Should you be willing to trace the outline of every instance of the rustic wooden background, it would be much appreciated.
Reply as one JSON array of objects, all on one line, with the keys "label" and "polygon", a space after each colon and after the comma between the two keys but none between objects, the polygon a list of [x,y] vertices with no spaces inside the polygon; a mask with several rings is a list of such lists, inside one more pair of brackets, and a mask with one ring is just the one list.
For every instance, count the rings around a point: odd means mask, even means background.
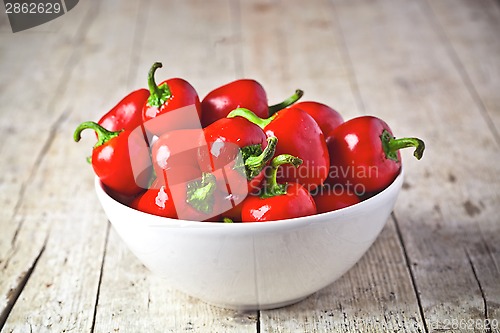
[{"label": "rustic wooden background", "polygon": [[[466,332],[499,332],[500,298],[500,2],[496,0],[363,0],[265,1],[226,0],[144,1],[82,0],[71,12],[42,26],[12,34],[5,13],[0,13],[0,328],[2,332],[424,332],[447,330]],[[93,175],[85,160],[94,142],[90,134],[79,144],[72,142],[72,132],[79,122],[97,119],[131,90],[146,86],[146,72],[154,61],[164,62],[157,80],[180,76],[193,83],[201,97],[215,87],[241,77],[255,78],[266,87],[271,105],[299,87],[305,91],[304,100],[317,100],[333,106],[347,118],[369,113],[384,118],[399,136],[419,136],[428,143],[423,161],[414,161],[409,150],[403,153],[407,179],[394,211],[377,241],[353,269],[336,282],[296,305],[274,310],[242,313],[213,307],[175,291],[147,271],[125,247],[107,221],[97,201],[93,187]]]}]

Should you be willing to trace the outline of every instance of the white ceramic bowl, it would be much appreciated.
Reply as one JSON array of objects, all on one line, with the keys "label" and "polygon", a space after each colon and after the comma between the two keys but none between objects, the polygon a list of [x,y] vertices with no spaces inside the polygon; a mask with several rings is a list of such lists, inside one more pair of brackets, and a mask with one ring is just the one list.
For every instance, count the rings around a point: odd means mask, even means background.
[{"label": "white ceramic bowl", "polygon": [[108,195],[97,178],[95,184],[97,195],[108,218],[125,243],[141,262],[154,273],[164,278],[169,285],[187,294],[201,299],[208,303],[228,308],[243,310],[276,308],[294,303],[331,284],[355,264],[368,249],[381,231],[394,206],[403,181],[403,171],[392,184],[382,192],[358,204],[336,211],[295,219],[255,223],[222,223],[185,221],[155,216],[132,209],[118,202]]}]

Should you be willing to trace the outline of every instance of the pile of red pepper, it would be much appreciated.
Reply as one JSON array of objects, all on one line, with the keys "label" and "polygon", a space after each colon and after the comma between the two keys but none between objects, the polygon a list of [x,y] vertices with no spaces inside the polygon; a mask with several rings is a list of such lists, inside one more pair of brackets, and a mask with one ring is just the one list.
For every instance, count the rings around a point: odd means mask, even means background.
[{"label": "pile of red pepper", "polygon": [[74,131],[74,140],[79,142],[82,130],[93,129],[98,136],[90,160],[95,173],[113,196],[135,209],[160,216],[200,221],[249,222],[279,220],[322,213],[353,205],[380,192],[392,183],[401,170],[400,148],[415,147],[414,155],[418,160],[422,157],[425,145],[422,140],[415,138],[395,139],[387,123],[377,117],[363,116],[345,121],[337,111],[319,102],[297,102],[304,94],[300,89],[280,104],[269,106],[265,90],[257,81],[248,79],[236,80],[213,90],[201,101],[192,85],[180,78],[172,78],[157,84],[154,77],[156,70],[162,67],[161,63],[154,63],[148,74],[148,89],[141,89],[131,92],[97,122],[83,122]]}]

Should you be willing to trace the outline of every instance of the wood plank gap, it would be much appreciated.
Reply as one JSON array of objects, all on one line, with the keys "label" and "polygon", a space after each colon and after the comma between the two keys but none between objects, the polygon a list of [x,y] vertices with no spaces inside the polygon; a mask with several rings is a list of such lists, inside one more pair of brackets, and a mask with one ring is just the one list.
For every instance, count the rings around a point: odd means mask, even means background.
[{"label": "wood plank gap", "polygon": [[350,55],[345,36],[338,17],[337,11],[335,7],[334,0],[330,0],[330,4],[332,9],[332,12],[334,23],[333,25],[335,34],[338,36],[339,44],[339,51],[342,61],[347,72],[348,73],[350,86],[354,96],[359,112],[366,115],[366,109],[365,104],[363,100],[354,68],[352,60]]},{"label": "wood plank gap", "polygon": [[58,92],[52,98],[48,104],[48,108],[50,109],[55,107],[57,100],[61,99],[64,94],[66,93],[69,80],[71,76],[76,64],[78,63],[82,53],[80,50],[80,46],[85,44],[85,37],[90,27],[97,16],[98,11],[100,2],[95,2],[87,11],[85,16],[77,30],[75,34],[75,38],[73,40],[73,45],[75,46],[69,57],[67,63],[63,67],[63,73],[55,91]]},{"label": "wood plank gap", "polygon": [[[92,5],[87,12],[85,17],[77,30],[75,39],[73,43],[76,46],[70,56],[68,61],[63,67],[63,73],[57,85],[56,92],[51,99],[48,105],[48,109],[54,108],[57,102],[66,91],[67,84],[66,84],[71,76],[75,63],[77,63],[81,53],[79,50],[78,45],[82,45],[86,32],[95,18],[96,16],[98,5]],[[55,135],[60,126],[68,117],[72,110],[65,109],[51,125],[48,135],[38,154],[27,178],[21,185],[12,215],[13,220],[17,215],[24,199],[27,185],[32,181],[36,175],[39,167],[42,163],[54,140]],[[22,219],[17,227],[11,242],[13,247],[24,222]]]},{"label": "wood plank gap", "polygon": [[256,321],[256,332],[259,333],[261,332],[261,311],[259,310],[256,315],[257,316]]},{"label": "wood plank gap", "polygon": [[[97,16],[100,2],[95,2],[87,11],[80,25],[77,29],[72,43],[74,46],[73,50],[70,55],[67,62],[62,67],[62,73],[61,78],[58,83],[55,90],[56,92],[50,100],[47,107],[49,109],[55,108],[58,100],[60,100],[67,90],[67,84],[80,58],[82,53],[80,49],[80,46],[84,45],[85,37],[90,27]],[[71,111],[71,108],[68,113],[68,115]],[[69,111],[65,109],[64,112]]]},{"label": "wood plank gap", "polygon": [[471,267],[473,274],[478,286],[483,300],[484,312],[484,316],[486,328],[486,333],[491,333],[492,331],[490,324],[490,320],[489,319],[487,302],[486,297],[484,290],[480,281],[475,267],[469,253],[465,247],[464,251],[468,261]]},{"label": "wood plank gap", "polygon": [[61,1],[61,3],[63,8],[63,12],[66,14],[68,12],[65,2],[65,0]]},{"label": "wood plank gap", "polygon": [[143,45],[144,38],[147,27],[149,11],[151,7],[151,0],[144,0],[139,3],[139,7],[137,13],[132,44],[131,59],[129,66],[128,74],[127,79],[127,87],[129,91],[137,89],[132,87],[132,83],[137,75],[138,68],[137,64],[140,63],[140,56]]},{"label": "wood plank gap", "polygon": [[[37,173],[39,168],[52,145],[57,132],[60,126],[67,118],[67,113],[63,112],[51,125],[48,135],[36,157],[34,164],[30,171],[26,180],[22,182],[13,211],[12,218],[13,220],[17,215],[21,206],[25,196],[26,188],[32,181]],[[19,223],[14,233],[13,237],[11,241],[11,246],[14,247],[17,240],[17,237],[23,225],[24,219],[22,219]]]},{"label": "wood plank gap", "polygon": [[496,127],[480,95],[474,85],[466,69],[449,39],[445,30],[439,22],[434,11],[428,2],[428,0],[424,1],[420,1],[419,3],[424,12],[426,17],[429,17],[429,22],[433,27],[439,39],[444,46],[453,64],[472,99],[478,107],[482,117],[493,136],[497,144],[500,146],[500,132]]},{"label": "wood plank gap", "polygon": [[410,260],[404,241],[402,234],[397,217],[396,217],[394,212],[392,212],[391,215],[394,223],[397,236],[399,242],[404,256],[404,260],[409,273],[411,282],[416,298],[420,316],[424,327],[424,331],[427,333],[429,332],[424,314],[422,303],[418,289],[415,276],[413,270],[411,266]]},{"label": "wood plank gap", "polygon": [[484,235],[483,231],[481,228],[481,224],[480,226],[479,221],[476,220],[476,222],[479,232],[480,237],[483,245],[488,254],[488,256],[491,260],[493,262],[493,266],[495,267],[496,272],[500,274],[500,269],[496,259],[491,248],[490,247],[488,242]]},{"label": "wood plank gap", "polygon": [[235,63],[235,79],[242,78],[244,75],[244,70],[242,48],[241,46],[242,42],[242,35],[241,12],[240,0],[229,0],[229,7],[231,19],[231,25],[233,44],[233,51]]},{"label": "wood plank gap", "polygon": [[[33,167],[30,172],[26,181],[22,183],[19,193],[18,198],[13,211],[12,217],[16,216],[22,203],[27,185],[33,178],[35,176],[39,166],[43,160],[46,153],[50,148],[53,141],[55,131],[59,128],[59,126],[68,116],[67,112],[63,112],[51,126],[49,133],[49,137],[45,140],[44,144],[38,154]],[[63,67],[63,74],[57,85],[56,92],[51,99],[48,105],[49,109],[54,108],[57,100],[65,93],[67,87],[66,83],[71,74],[74,63],[76,63],[80,53],[76,46],[69,58],[69,60]],[[91,21],[95,16],[96,6],[90,6],[92,10],[88,10],[85,17],[77,31],[74,45],[81,45],[85,34],[83,31],[90,26]],[[19,227],[15,234],[13,240],[14,241],[18,233]]]},{"label": "wood plank gap", "polygon": [[488,253],[488,255],[492,261],[494,265],[496,272],[500,274],[500,269],[492,250],[491,249],[488,243],[485,239],[483,234],[481,230],[480,229],[481,235],[481,237],[483,241],[483,243]]},{"label": "wood plank gap", "polygon": [[[287,36],[288,34],[286,30],[286,25],[277,25],[277,31],[276,29],[277,37],[277,46],[280,54],[282,58],[286,59],[290,58],[289,52],[290,48],[288,46],[289,44]],[[293,76],[293,67],[292,69],[289,61],[279,61],[278,64],[279,67],[285,81],[286,82],[291,81]],[[277,5],[280,6],[286,5],[286,1],[280,0],[276,0]]]},{"label": "wood plank gap", "polygon": [[35,269],[38,262],[45,250],[48,239],[48,237],[46,237],[42,247],[41,248],[39,253],[28,270],[26,272],[21,278],[18,285],[14,288],[10,290],[9,294],[7,296],[7,303],[4,309],[0,314],[0,331],[2,330],[5,324],[10,313],[18,299],[21,293]]},{"label": "wood plank gap", "polygon": [[[256,313],[256,332],[259,333],[261,332],[261,310],[257,310]],[[258,300],[260,301],[259,290],[258,286],[257,269],[255,269],[254,272],[254,279],[256,282],[255,290],[255,294]],[[253,266],[258,268],[258,264],[256,258],[257,258],[255,245],[255,241],[252,241],[253,259]]]},{"label": "wood plank gap", "polygon": [[[101,288],[103,274],[106,256],[110,231],[110,224],[108,221],[106,232],[103,250],[103,252],[100,269],[98,281],[97,285],[96,296],[94,307],[94,311],[93,315],[91,328],[90,332],[92,333],[95,331],[95,327],[97,315],[97,311],[99,300]],[[149,302],[148,305],[149,307]]]},{"label": "wood plank gap", "polygon": [[349,328],[348,320],[346,311],[344,309],[342,305],[342,302],[339,302],[338,304],[340,312],[342,313],[342,320],[343,326],[346,332],[348,332]]}]

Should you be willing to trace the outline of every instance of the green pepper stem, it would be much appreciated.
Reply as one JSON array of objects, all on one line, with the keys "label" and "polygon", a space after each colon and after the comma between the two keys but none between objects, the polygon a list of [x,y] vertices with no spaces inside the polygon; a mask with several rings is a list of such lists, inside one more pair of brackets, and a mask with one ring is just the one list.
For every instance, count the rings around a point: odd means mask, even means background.
[{"label": "green pepper stem", "polygon": [[244,162],[246,171],[247,177],[250,180],[257,176],[262,170],[268,161],[269,162],[273,157],[276,149],[278,140],[276,137],[272,136],[267,138],[267,145],[260,155],[248,157]]},{"label": "green pepper stem", "polygon": [[282,154],[275,157],[271,162],[271,171],[266,177],[266,186],[264,192],[261,196],[261,198],[268,198],[273,197],[279,195],[285,195],[287,192],[287,183],[281,184],[277,183],[277,172],[280,166],[286,164],[290,164],[295,167],[299,167],[303,162],[303,160],[297,157],[287,154]]},{"label": "green pepper stem", "polygon": [[293,156],[289,154],[282,154],[277,156],[272,160],[271,165],[273,169],[277,169],[280,166],[286,164],[290,164],[296,167],[300,166],[303,162],[303,160],[297,157]]},{"label": "green pepper stem", "polygon": [[156,83],[154,77],[154,75],[156,71],[158,68],[162,68],[162,63],[158,62],[155,62],[150,69],[148,73],[148,86],[151,94],[159,94],[159,88]]},{"label": "green pepper stem", "polygon": [[156,84],[154,76],[155,73],[158,68],[162,68],[162,63],[158,62],[155,62],[150,69],[148,73],[148,87],[150,91],[150,95],[147,104],[150,106],[156,107],[158,108],[165,103],[167,99],[171,97],[171,92],[169,87],[165,82],[159,86]]},{"label": "green pepper stem", "polygon": [[280,110],[285,108],[293,104],[299,100],[303,95],[304,93],[301,89],[297,89],[293,95],[281,102],[277,104],[270,106],[269,107],[269,116],[271,116]]},{"label": "green pepper stem", "polygon": [[275,118],[275,115],[271,116],[268,118],[264,119],[259,117],[254,113],[250,110],[245,108],[237,108],[229,113],[226,118],[233,118],[237,116],[243,117],[244,118],[255,124],[263,129]]},{"label": "green pepper stem", "polygon": [[231,219],[227,217],[224,217],[223,220],[224,223],[232,223],[235,222]]},{"label": "green pepper stem", "polygon": [[204,173],[201,179],[193,181],[187,184],[186,191],[187,196],[186,201],[187,203],[197,210],[204,213],[211,213],[213,209],[214,201],[214,193],[216,186],[215,178],[212,174]]},{"label": "green pepper stem", "polygon": [[81,138],[81,132],[86,129],[92,129],[97,133],[98,139],[97,143],[93,146],[96,148],[107,142],[113,138],[118,136],[123,130],[117,131],[110,131],[106,129],[97,123],[92,121],[88,121],[80,124],[76,129],[74,133],[73,137],[76,142],[79,142]]},{"label": "green pepper stem", "polygon": [[395,139],[389,131],[385,130],[384,131],[381,136],[382,144],[384,152],[387,158],[398,161],[397,151],[404,148],[415,147],[414,155],[419,161],[422,157],[425,149],[425,143],[421,139],[415,138],[401,138]]}]

